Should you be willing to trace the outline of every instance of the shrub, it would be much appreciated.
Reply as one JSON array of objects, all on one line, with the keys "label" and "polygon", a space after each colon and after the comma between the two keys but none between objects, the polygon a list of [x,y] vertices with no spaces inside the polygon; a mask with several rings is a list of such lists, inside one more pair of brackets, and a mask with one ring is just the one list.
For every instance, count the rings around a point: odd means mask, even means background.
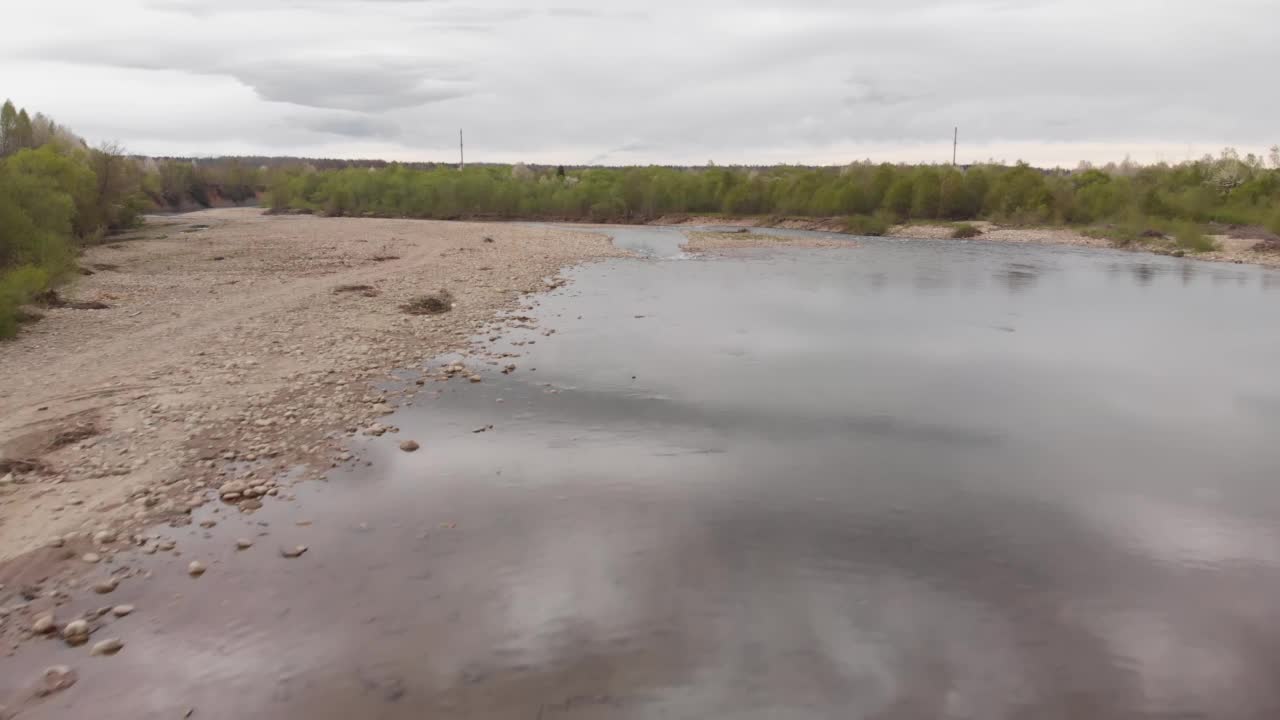
[{"label": "shrub", "polygon": [[1277,210],[1271,217],[1267,225],[1267,229],[1271,232],[1277,235],[1280,235],[1280,210]]},{"label": "shrub", "polygon": [[1215,250],[1217,246],[1213,240],[1205,235],[1195,223],[1184,222],[1177,225],[1174,235],[1178,247],[1195,252],[1207,252]]},{"label": "shrub", "polygon": [[883,216],[860,215],[854,215],[847,218],[845,232],[856,235],[869,236],[882,236],[890,230],[890,224]]},{"label": "shrub", "polygon": [[961,223],[954,226],[951,237],[957,239],[964,239],[977,237],[983,234],[982,230],[971,224],[965,223]]},{"label": "shrub", "polygon": [[29,301],[38,293],[46,289],[51,279],[48,271],[32,266],[24,266],[0,273],[0,338],[9,338],[16,334],[21,317],[21,306]]}]

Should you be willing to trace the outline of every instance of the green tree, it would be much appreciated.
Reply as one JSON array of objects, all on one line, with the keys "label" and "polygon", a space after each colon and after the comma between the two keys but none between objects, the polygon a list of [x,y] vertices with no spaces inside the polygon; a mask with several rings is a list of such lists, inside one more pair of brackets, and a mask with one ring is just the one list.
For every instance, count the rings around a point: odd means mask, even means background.
[{"label": "green tree", "polygon": [[11,100],[6,100],[0,107],[0,157],[6,156],[16,152],[17,132],[17,111]]}]

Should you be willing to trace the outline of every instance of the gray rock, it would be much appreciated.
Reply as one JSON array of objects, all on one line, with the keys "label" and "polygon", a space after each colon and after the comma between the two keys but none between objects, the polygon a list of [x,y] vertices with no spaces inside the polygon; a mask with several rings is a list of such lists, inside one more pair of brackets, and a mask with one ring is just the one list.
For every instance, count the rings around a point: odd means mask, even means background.
[{"label": "gray rock", "polygon": [[194,560],[189,563],[187,570],[188,574],[194,577],[198,577],[204,574],[206,569],[203,563]]},{"label": "gray rock", "polygon": [[101,561],[101,557],[96,553],[89,552],[83,555],[81,559],[86,563],[95,564]]},{"label": "gray rock", "polygon": [[240,538],[236,540],[236,545],[237,549],[242,550],[248,549],[253,546],[253,540],[246,538]]},{"label": "gray rock", "polygon": [[133,613],[135,609],[134,605],[125,604],[115,606],[111,609],[111,613],[116,617],[125,617]]}]

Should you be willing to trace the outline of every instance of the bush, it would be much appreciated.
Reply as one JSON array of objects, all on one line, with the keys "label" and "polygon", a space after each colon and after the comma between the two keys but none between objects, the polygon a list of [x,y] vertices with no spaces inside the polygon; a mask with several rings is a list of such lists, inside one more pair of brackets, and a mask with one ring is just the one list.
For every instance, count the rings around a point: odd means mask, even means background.
[{"label": "bush", "polygon": [[856,235],[869,236],[882,236],[890,230],[890,224],[883,216],[855,215],[847,218],[845,232]]},{"label": "bush", "polygon": [[954,226],[951,237],[957,239],[964,239],[977,237],[983,234],[982,230],[971,224],[965,223],[961,223]]},{"label": "bush", "polygon": [[1267,229],[1271,232],[1277,235],[1280,235],[1280,210],[1277,210],[1271,217],[1267,225]]},{"label": "bush", "polygon": [[23,266],[0,274],[0,338],[9,338],[16,334],[21,317],[20,307],[31,300],[36,294],[45,290],[51,281],[50,274],[45,270],[31,266]]},{"label": "bush", "polygon": [[1174,233],[1176,243],[1179,248],[1196,252],[1208,252],[1217,249],[1217,244],[1203,233],[1198,225],[1188,222],[1184,222],[1177,225]]}]

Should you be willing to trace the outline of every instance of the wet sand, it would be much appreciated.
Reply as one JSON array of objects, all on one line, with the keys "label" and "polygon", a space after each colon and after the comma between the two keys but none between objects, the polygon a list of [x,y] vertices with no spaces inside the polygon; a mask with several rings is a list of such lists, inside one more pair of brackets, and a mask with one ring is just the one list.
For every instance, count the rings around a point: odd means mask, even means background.
[{"label": "wet sand", "polygon": [[[0,697],[25,718],[103,717],[377,718],[919,717],[992,718],[1271,717],[1280,704],[1273,680],[1280,654],[1272,597],[1280,590],[1280,502],[1270,481],[1280,469],[1268,428],[1280,418],[1279,347],[1256,334],[1280,279],[1268,271],[1088,249],[868,240],[840,249],[754,248],[706,259],[678,252],[590,265],[474,338],[491,355],[518,353],[515,371],[481,364],[479,384],[461,376],[425,385],[394,414],[377,419],[399,431],[345,440],[358,459],[248,515],[219,502],[195,509],[191,526],[164,530],[181,554],[113,554],[101,569],[132,573],[109,595],[72,592],[62,617],[120,602],[137,605],[126,619],[104,619],[91,641],[120,636],[126,647],[109,659],[53,640],[33,640],[0,662]],[[26,684],[53,662],[78,670],[78,684],[43,700],[21,700]],[[414,392],[417,367],[366,392]],[[1223,352],[1235,359],[1230,376],[1206,374]],[[623,241],[679,247],[679,236]],[[431,376],[458,359],[448,354],[429,364]],[[186,575],[191,559],[209,568],[199,579]],[[397,448],[405,438],[422,444],[416,453]]]}]

